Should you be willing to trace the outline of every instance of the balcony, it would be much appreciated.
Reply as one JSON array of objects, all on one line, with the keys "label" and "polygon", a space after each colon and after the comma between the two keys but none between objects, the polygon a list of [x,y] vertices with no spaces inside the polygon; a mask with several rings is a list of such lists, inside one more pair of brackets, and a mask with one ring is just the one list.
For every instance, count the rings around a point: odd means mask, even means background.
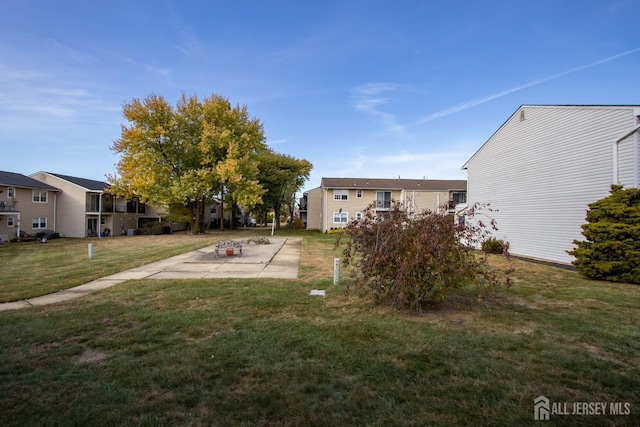
[{"label": "balcony", "polygon": [[374,208],[380,210],[385,209],[387,210],[391,208],[391,201],[389,200],[375,200],[374,203]]},{"label": "balcony", "polygon": [[113,205],[111,204],[107,205],[103,205],[102,208],[101,212],[98,206],[92,203],[86,205],[86,213],[94,213],[96,214],[100,212],[100,213],[112,213],[113,211]]},{"label": "balcony", "polygon": [[0,201],[0,212],[18,212],[17,203],[17,201]]}]

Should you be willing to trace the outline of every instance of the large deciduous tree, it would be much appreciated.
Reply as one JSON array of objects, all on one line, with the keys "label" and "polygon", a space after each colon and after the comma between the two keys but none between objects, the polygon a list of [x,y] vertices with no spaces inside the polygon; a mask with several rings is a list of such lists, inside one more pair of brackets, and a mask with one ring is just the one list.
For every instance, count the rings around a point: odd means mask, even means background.
[{"label": "large deciduous tree", "polygon": [[270,151],[265,151],[260,153],[258,157],[260,166],[258,178],[260,182],[267,191],[263,196],[263,203],[261,207],[263,214],[273,209],[275,216],[274,220],[276,228],[280,228],[280,217],[283,206],[288,206],[290,216],[293,216],[293,211],[295,207],[295,196],[309,176],[312,166],[309,161]]},{"label": "large deciduous tree", "polygon": [[121,136],[113,142],[112,150],[121,156],[117,164],[117,175],[108,178],[116,194],[127,196],[137,195],[144,202],[159,206],[187,206],[192,210],[195,229],[200,230],[203,224],[203,206],[217,198],[229,207],[238,204],[247,211],[259,203],[264,192],[263,187],[258,181],[258,154],[267,150],[262,125],[258,120],[250,117],[245,107],[232,107],[227,99],[216,94],[200,100],[196,97],[183,95],[173,108],[162,96],[151,95],[142,100],[136,99],[123,104],[123,114],[129,123],[122,126]]}]

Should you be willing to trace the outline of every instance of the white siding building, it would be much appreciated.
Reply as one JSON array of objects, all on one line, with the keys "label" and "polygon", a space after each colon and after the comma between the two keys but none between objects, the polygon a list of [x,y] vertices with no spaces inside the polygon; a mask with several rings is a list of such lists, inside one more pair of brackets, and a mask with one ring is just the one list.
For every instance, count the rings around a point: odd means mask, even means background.
[{"label": "white siding building", "polygon": [[639,186],[640,106],[558,106],[522,105],[461,168],[467,171],[469,207],[475,202],[489,203],[492,209],[491,216],[496,219],[499,230],[494,232],[495,238],[508,240],[511,254],[568,264],[574,259],[565,252],[574,248],[573,240],[583,240],[581,226],[584,222],[588,204],[607,196],[613,183],[620,184],[626,188]]}]

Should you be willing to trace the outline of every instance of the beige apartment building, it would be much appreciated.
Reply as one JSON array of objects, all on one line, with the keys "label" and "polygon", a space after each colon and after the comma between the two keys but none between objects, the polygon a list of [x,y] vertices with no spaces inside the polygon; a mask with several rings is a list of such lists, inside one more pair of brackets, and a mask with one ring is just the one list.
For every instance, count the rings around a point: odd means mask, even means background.
[{"label": "beige apartment building", "polygon": [[381,215],[390,209],[392,201],[399,202],[406,208],[416,212],[420,212],[426,210],[437,211],[445,210],[453,213],[456,205],[466,204],[466,180],[394,179],[342,178],[322,178],[320,187],[315,188],[305,193],[300,202],[300,215],[306,229],[318,229],[325,232],[331,229],[344,227],[351,219],[360,219],[368,206],[373,205],[373,209]]}]

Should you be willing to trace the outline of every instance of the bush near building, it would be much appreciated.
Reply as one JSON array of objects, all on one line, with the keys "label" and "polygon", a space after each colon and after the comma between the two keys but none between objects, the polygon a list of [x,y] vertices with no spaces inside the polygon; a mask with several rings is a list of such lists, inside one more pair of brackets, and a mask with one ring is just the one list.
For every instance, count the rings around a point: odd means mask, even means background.
[{"label": "bush near building", "polygon": [[[458,223],[449,214],[430,211],[419,213],[408,212],[401,204],[393,202],[391,208],[381,218],[371,205],[363,213],[362,220],[353,220],[343,229],[345,242],[343,253],[344,266],[352,265],[353,284],[347,284],[346,293],[353,287],[358,291],[369,291],[373,297],[374,303],[387,303],[399,308],[409,307],[419,312],[432,305],[442,302],[448,294],[471,292],[481,301],[494,293],[501,282],[495,270],[490,267],[486,258],[474,249],[489,236],[489,228],[497,230],[493,219],[487,226],[481,220]],[[473,217],[480,205],[467,210],[468,219]],[[510,286],[511,268],[506,272],[505,286]]]},{"label": "bush near building", "polygon": [[625,189],[618,185],[612,185],[610,195],[589,205],[586,217],[587,223],[582,225],[583,233],[586,240],[573,242],[576,248],[567,252],[576,258],[572,263],[586,277],[617,282],[640,283],[640,189],[635,188]]}]

